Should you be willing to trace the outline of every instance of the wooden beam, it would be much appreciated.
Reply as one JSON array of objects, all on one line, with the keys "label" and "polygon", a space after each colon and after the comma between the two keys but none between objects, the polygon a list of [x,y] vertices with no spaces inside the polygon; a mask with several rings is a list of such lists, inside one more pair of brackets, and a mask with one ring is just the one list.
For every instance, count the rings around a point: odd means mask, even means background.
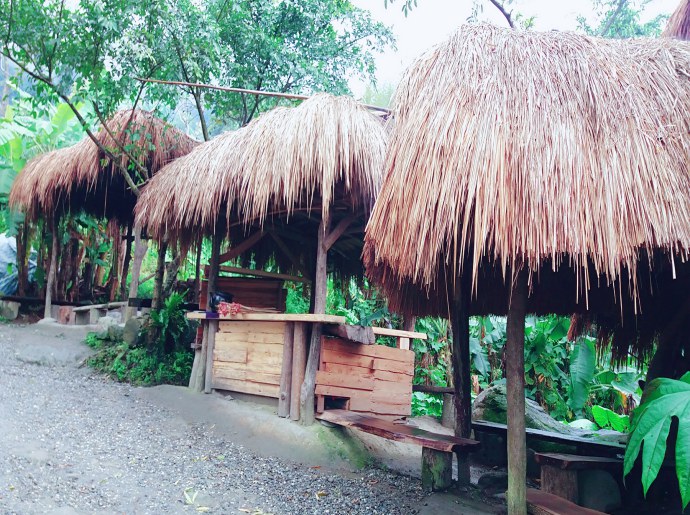
[{"label": "wooden beam", "polygon": [[507,438],[508,460],[508,477],[507,508],[510,515],[526,515],[526,450],[524,378],[524,342],[527,293],[527,282],[526,271],[522,270],[516,273],[513,279],[507,319],[506,364],[507,416],[508,427]]},{"label": "wooden beam", "polygon": [[57,231],[58,229],[58,223],[53,216],[50,221],[51,237],[51,255],[46,283],[46,287],[44,311],[44,318],[51,318],[52,304],[52,295],[56,278],[57,260],[57,254],[59,246]]},{"label": "wooden beam", "polygon": [[352,325],[338,324],[340,325],[323,325],[323,334],[337,337],[357,343],[368,345],[375,344],[376,340],[375,334],[371,327],[358,326]]},{"label": "wooden beam", "polygon": [[[310,425],[315,422],[314,411],[316,374],[320,360],[322,324],[313,324],[312,329],[311,340],[304,379],[300,394],[300,422],[304,425]],[[327,249],[325,245],[325,238],[329,231],[329,223],[322,219],[319,226],[317,238],[317,246],[316,267],[312,286],[314,293],[314,314],[320,314],[325,313],[327,292]]]},{"label": "wooden beam", "polygon": [[266,234],[264,231],[258,231],[247,238],[237,245],[233,246],[226,252],[219,255],[218,264],[223,263],[236,258],[248,250],[260,241]]},{"label": "wooden beam", "polygon": [[278,416],[285,418],[290,416],[291,389],[292,373],[294,330],[294,323],[285,323],[282,362],[280,384],[279,402],[278,411]]},{"label": "wooden beam", "polygon": [[270,231],[269,234],[279,248],[293,264],[297,270],[301,273],[303,277],[311,281],[311,275],[308,270],[304,267],[298,258],[293,254],[289,248],[285,243],[282,238],[277,235],[274,231]]},{"label": "wooden beam", "polygon": [[239,267],[221,266],[220,269],[221,272],[231,273],[261,277],[280,279],[287,281],[308,283],[310,280],[304,277],[300,277],[286,274],[270,272]]},{"label": "wooden beam", "polygon": [[377,327],[372,327],[374,334],[382,336],[389,336],[401,338],[423,339],[427,339],[428,335],[425,333],[410,331],[393,329]]},{"label": "wooden beam", "polygon": [[337,241],[354,221],[355,217],[352,215],[350,215],[340,221],[332,231],[326,236],[323,244],[327,252]]},{"label": "wooden beam", "polygon": [[213,372],[214,351],[215,345],[215,340],[219,324],[218,320],[208,320],[208,327],[207,348],[206,353],[206,364],[204,386],[204,392],[208,394],[212,392]]},{"label": "wooden beam", "polygon": [[294,327],[292,367],[291,389],[290,406],[290,417],[294,422],[300,419],[300,391],[304,378],[306,362],[307,348],[307,327],[305,323],[299,322],[295,322]]}]

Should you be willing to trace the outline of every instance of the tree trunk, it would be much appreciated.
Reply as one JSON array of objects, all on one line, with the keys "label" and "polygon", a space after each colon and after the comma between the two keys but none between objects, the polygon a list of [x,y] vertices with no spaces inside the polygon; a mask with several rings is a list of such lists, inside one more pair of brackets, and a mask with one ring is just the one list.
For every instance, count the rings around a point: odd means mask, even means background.
[{"label": "tree trunk", "polygon": [[161,241],[158,248],[157,266],[154,278],[154,284],[152,302],[152,309],[158,311],[162,308],[162,292],[165,270],[165,260],[168,246],[167,241]]},{"label": "tree trunk", "polygon": [[195,265],[195,270],[194,293],[194,302],[200,303],[201,270],[201,258],[203,242],[203,237],[199,243],[196,254]]},{"label": "tree trunk", "polygon": [[[300,422],[304,425],[310,425],[314,423],[314,416],[315,380],[320,358],[322,328],[320,324],[312,324],[311,343],[309,348],[304,381],[301,388],[300,399]],[[316,268],[312,284],[314,300],[314,314],[325,314],[327,291],[327,250],[325,243],[330,224],[322,219],[318,229],[317,242]]]},{"label": "tree trunk", "polygon": [[131,259],[131,253],[133,230],[132,223],[130,223],[127,228],[125,247],[124,260],[123,264],[121,277],[120,294],[121,300],[127,300],[127,277],[129,272],[129,268]]},{"label": "tree trunk", "polygon": [[[48,267],[46,265],[48,249],[45,240],[46,239],[47,221],[45,221],[40,224],[40,231],[38,239],[38,244],[36,266],[36,270],[46,271]],[[45,297],[45,282],[47,278],[44,274],[43,286],[41,286],[36,283],[35,288],[36,295],[39,297]]]},{"label": "tree trunk", "polygon": [[28,251],[30,231],[28,222],[24,222],[18,229],[16,237],[16,257],[18,280],[18,295],[22,297],[27,295],[28,283]]},{"label": "tree trunk", "polygon": [[110,222],[116,227],[111,227],[109,232],[112,239],[111,266],[107,286],[109,303],[115,301],[118,292],[120,276],[121,255],[122,249],[122,231],[114,222]]},{"label": "tree trunk", "polygon": [[[457,278],[455,283],[451,321],[453,344],[451,356],[452,362],[455,414],[456,412],[454,432],[457,437],[470,438],[471,434],[471,371],[469,347],[469,308],[471,291],[467,279],[462,276]],[[458,460],[458,483],[466,486],[470,481],[470,468],[467,452],[458,452],[457,456]]]},{"label": "tree trunk", "polygon": [[174,288],[180,266],[181,260],[180,254],[178,254],[166,265],[165,272],[165,279],[163,284],[162,293],[163,299],[168,298]]},{"label": "tree trunk", "polygon": [[44,312],[44,318],[51,318],[52,297],[56,275],[57,261],[57,256],[59,244],[58,239],[57,228],[58,224],[54,217],[50,221],[51,242],[52,240],[50,263],[46,283],[46,288]]},{"label": "tree trunk", "polygon": [[526,270],[521,270],[515,275],[512,289],[507,320],[506,362],[507,418],[508,479],[507,506],[509,515],[526,515],[526,447],[525,416],[524,343],[527,296],[527,281]]},{"label": "tree trunk", "polygon": [[[148,245],[148,241],[141,239],[141,229],[137,227],[134,231],[134,259],[132,265],[132,269],[131,280],[129,290],[129,298],[136,298],[138,294],[139,281],[142,263],[147,251]],[[136,307],[127,307],[125,321],[126,321],[135,316],[138,308]]]}]

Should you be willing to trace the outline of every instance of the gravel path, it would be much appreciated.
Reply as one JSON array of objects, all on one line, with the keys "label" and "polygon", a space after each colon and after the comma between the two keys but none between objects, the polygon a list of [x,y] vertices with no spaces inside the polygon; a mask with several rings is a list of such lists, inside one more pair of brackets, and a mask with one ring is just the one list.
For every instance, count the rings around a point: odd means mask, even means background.
[{"label": "gravel path", "polygon": [[[32,514],[37,513],[71,514],[76,513],[233,513],[270,514],[295,513],[344,514],[348,513],[377,514],[415,513],[415,507],[422,497],[419,480],[375,470],[352,473],[315,468],[257,456],[225,437],[216,435],[209,426],[185,424],[169,412],[143,400],[132,387],[114,383],[77,366],[76,362],[86,350],[74,335],[51,332],[38,326],[0,326],[0,513]],[[72,350],[72,359],[60,359],[62,349]]]}]

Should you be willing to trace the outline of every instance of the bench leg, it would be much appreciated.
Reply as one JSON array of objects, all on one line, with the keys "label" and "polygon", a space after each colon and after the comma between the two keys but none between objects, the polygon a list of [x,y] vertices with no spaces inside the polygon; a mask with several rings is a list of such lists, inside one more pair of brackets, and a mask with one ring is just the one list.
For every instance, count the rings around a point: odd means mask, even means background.
[{"label": "bench leg", "polygon": [[556,495],[569,501],[577,504],[579,495],[578,486],[578,478],[576,470],[564,470],[559,468],[546,465],[542,465],[541,470],[541,487],[544,492]]},{"label": "bench leg", "polygon": [[422,485],[425,491],[440,491],[448,489],[451,485],[452,481],[452,470],[453,452],[438,451],[433,449],[424,447],[422,450]]}]

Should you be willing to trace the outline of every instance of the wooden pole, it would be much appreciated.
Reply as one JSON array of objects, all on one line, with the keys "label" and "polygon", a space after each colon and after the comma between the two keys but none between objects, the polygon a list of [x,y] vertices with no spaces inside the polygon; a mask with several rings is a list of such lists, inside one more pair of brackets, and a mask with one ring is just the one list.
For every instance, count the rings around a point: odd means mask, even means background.
[{"label": "wooden pole", "polygon": [[290,402],[290,418],[294,421],[300,420],[300,388],[303,384],[305,373],[307,349],[307,336],[306,323],[302,322],[295,322],[294,327],[292,367],[291,389]]},{"label": "wooden pole", "polygon": [[154,278],[154,285],[152,301],[152,310],[160,310],[162,306],[162,294],[165,269],[165,260],[168,246],[167,241],[161,241],[158,248],[157,265]]},{"label": "wooden pole", "polygon": [[126,284],[131,260],[131,253],[133,230],[132,223],[130,223],[127,228],[125,243],[124,261],[123,264],[121,277],[120,294],[121,300],[127,300],[126,296],[127,292]]},{"label": "wooden pole", "polygon": [[195,269],[194,292],[194,302],[199,303],[200,301],[201,272],[201,256],[202,252],[203,238],[202,238],[199,243],[196,254],[195,263]]},{"label": "wooden pole", "polygon": [[206,359],[204,387],[204,392],[208,394],[212,392],[213,362],[213,357],[215,344],[215,340],[219,325],[219,320],[210,320],[208,323],[208,329]]},{"label": "wooden pole", "polygon": [[526,452],[524,376],[524,347],[525,321],[527,297],[527,280],[526,273],[523,269],[514,277],[507,319],[506,364],[507,414],[508,483],[507,506],[509,515],[526,515]]},{"label": "wooden pole", "polygon": [[58,227],[58,223],[55,218],[51,218],[50,222],[50,226],[52,241],[50,263],[47,277],[45,299],[44,314],[44,318],[51,318],[52,296],[56,275],[58,249],[59,245],[57,231]]},{"label": "wooden pole", "polygon": [[278,415],[284,418],[290,416],[291,385],[292,379],[293,344],[294,338],[294,323],[286,322],[285,324],[280,385]]},{"label": "wooden pole", "polygon": [[[469,319],[470,289],[465,278],[461,276],[456,279],[454,290],[453,305],[451,319],[453,342],[451,357],[452,361],[454,396],[455,418],[454,431],[456,436],[469,439],[471,435],[471,368],[469,346]],[[457,452],[458,464],[458,483],[467,486],[470,482],[470,468],[467,452]]]},{"label": "wooden pole", "polygon": [[[311,425],[315,422],[314,411],[315,387],[316,375],[320,359],[322,328],[321,324],[312,324],[312,332],[304,380],[301,386],[300,401],[300,422],[304,425]],[[326,244],[328,237],[329,225],[328,221],[322,218],[318,231],[317,240],[317,249],[316,268],[312,285],[314,293],[314,314],[325,314],[327,291],[327,254],[328,248]]]},{"label": "wooden pole", "polygon": [[[132,271],[129,289],[129,298],[136,298],[138,294],[139,280],[142,263],[147,251],[148,246],[148,242],[141,238],[141,228],[138,227],[134,229],[134,257],[132,265]],[[138,307],[128,307],[126,311],[125,321],[127,321],[136,315]]]}]

